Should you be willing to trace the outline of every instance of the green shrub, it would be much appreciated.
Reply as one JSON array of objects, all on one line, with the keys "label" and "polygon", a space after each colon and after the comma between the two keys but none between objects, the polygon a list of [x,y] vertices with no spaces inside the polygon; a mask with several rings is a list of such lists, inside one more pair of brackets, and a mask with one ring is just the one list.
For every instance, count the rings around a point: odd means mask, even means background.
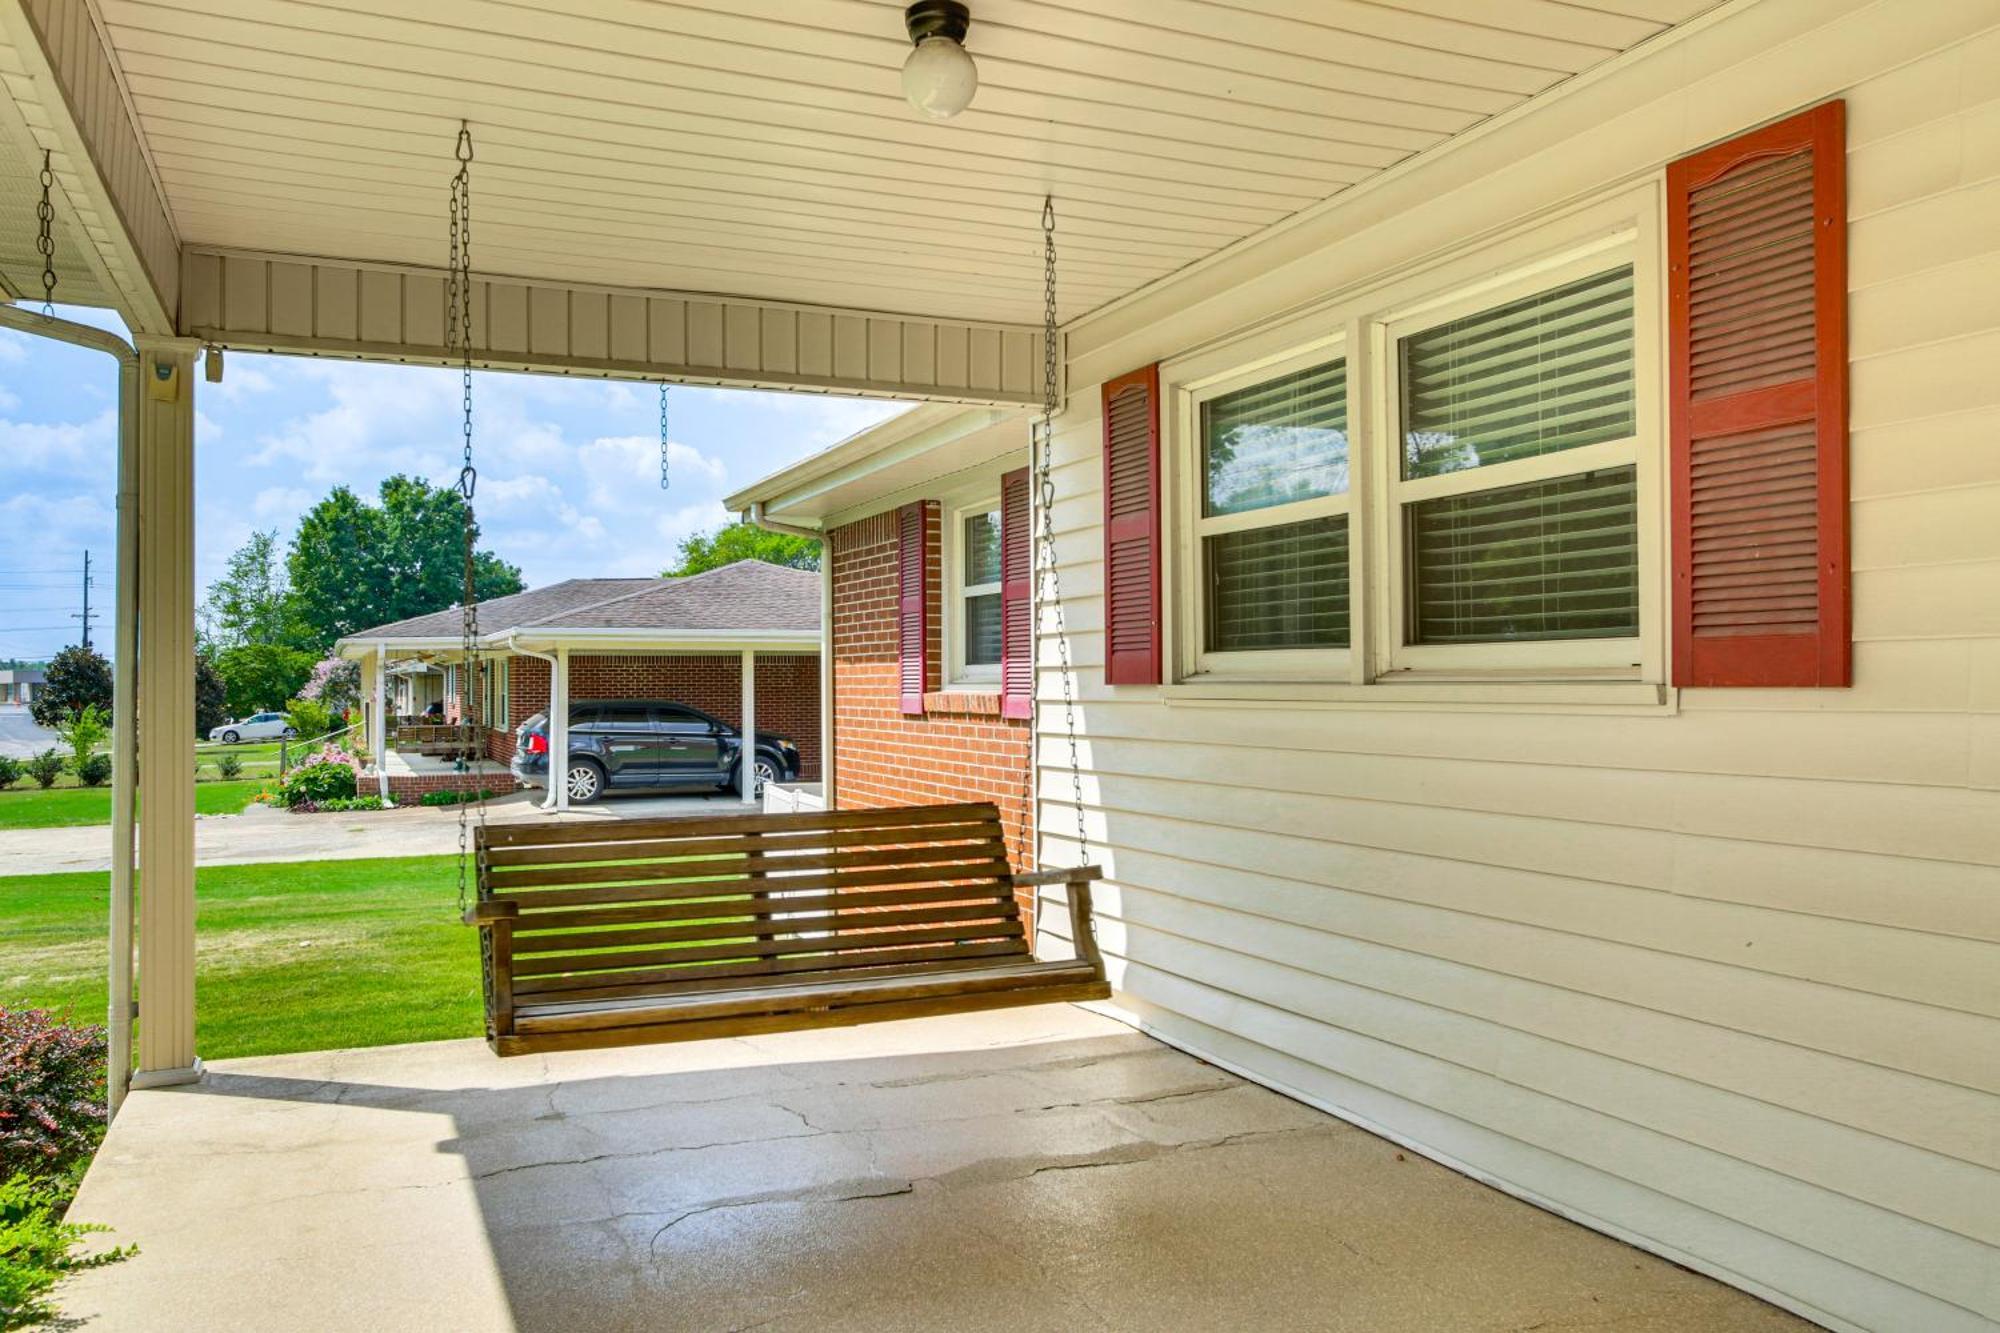
[{"label": "green shrub", "polygon": [[25,769],[21,761],[12,756],[0,754],[0,790],[12,786],[23,776]]},{"label": "green shrub", "polygon": [[317,701],[303,698],[294,698],[287,706],[286,718],[288,725],[295,729],[300,740],[315,740],[333,731],[337,724],[331,711],[323,704]]},{"label": "green shrub", "polygon": [[319,812],[354,812],[379,810],[391,807],[378,795],[370,795],[347,798],[333,798],[314,803],[310,808]]},{"label": "green shrub", "polygon": [[223,753],[216,763],[216,769],[220,777],[225,780],[234,780],[241,775],[243,768],[243,763],[240,757],[232,753]]},{"label": "green shrub", "polygon": [[16,1174],[0,1183],[0,1329],[16,1329],[53,1320],[58,1312],[48,1298],[54,1287],[72,1274],[116,1262],[135,1252],[135,1247],[121,1247],[86,1257],[75,1252],[87,1234],[109,1230],[100,1226],[65,1223],[62,1218],[72,1192],[65,1182]]},{"label": "green shrub", "polygon": [[[57,728],[58,733],[71,752],[70,764],[81,780],[86,768],[110,735],[109,713],[103,708],[93,704],[84,706],[71,713]],[[100,785],[104,779],[100,778],[98,783],[85,782],[85,785]]]},{"label": "green shrub", "polygon": [[26,763],[25,770],[40,788],[45,790],[53,786],[64,770],[64,762],[59,752],[52,747],[36,755]]},{"label": "green shrub", "polygon": [[435,791],[423,794],[419,799],[419,804],[431,807],[448,806],[478,800],[489,800],[494,798],[498,793],[490,789],[483,789],[477,792],[461,792],[449,790]]},{"label": "green shrub", "polygon": [[357,774],[352,764],[333,760],[320,760],[290,771],[280,784],[284,802],[288,808],[297,809],[303,807],[318,808],[328,801],[354,798],[357,793]]},{"label": "green shrub", "polygon": [[76,767],[76,774],[81,785],[85,787],[100,787],[110,780],[113,766],[111,755],[97,753],[88,756]]}]

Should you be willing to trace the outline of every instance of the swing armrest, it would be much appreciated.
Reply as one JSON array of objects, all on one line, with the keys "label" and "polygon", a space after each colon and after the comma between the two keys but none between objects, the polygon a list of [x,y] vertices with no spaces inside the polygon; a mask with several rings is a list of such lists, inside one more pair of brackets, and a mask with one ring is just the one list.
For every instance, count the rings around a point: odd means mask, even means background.
[{"label": "swing armrest", "polygon": [[1097,942],[1092,917],[1091,884],[1103,879],[1102,866],[1086,865],[1013,874],[1010,878],[1016,888],[1066,885],[1072,937],[1078,958],[1089,964],[1100,979],[1104,976],[1104,965]]},{"label": "swing armrest", "polygon": [[1011,882],[1016,887],[1037,887],[1102,880],[1102,866],[1087,865],[1017,873],[1011,875]]},{"label": "swing armrest", "polygon": [[519,916],[518,904],[507,900],[489,900],[475,903],[464,912],[462,920],[465,924],[482,928],[489,928],[503,921],[510,922]]}]

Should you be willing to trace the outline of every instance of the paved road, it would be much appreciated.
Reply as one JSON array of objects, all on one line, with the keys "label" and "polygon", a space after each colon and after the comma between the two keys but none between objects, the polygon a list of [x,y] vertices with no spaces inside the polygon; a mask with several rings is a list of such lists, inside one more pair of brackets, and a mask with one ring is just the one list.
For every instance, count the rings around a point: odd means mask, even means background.
[{"label": "paved road", "polygon": [[[457,851],[457,818],[454,809],[421,807],[369,813],[297,815],[254,805],[242,815],[199,817],[196,827],[196,863],[209,865],[332,860],[451,854]],[[108,826],[0,831],[0,876],[109,870],[110,851]],[[613,799],[557,817],[566,822],[614,821],[619,819],[717,816],[757,812],[732,797],[697,795]],[[552,818],[537,809],[530,794],[522,793],[489,804],[489,821],[518,822]]]},{"label": "paved road", "polygon": [[0,755],[26,758],[59,743],[59,738],[52,732],[46,731],[35,724],[26,708],[19,705],[0,706]]}]

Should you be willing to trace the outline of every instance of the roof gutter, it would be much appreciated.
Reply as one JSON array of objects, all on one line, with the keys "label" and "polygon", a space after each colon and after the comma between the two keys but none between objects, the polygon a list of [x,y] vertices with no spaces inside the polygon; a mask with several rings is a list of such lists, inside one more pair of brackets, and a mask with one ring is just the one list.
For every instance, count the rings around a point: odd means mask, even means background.
[{"label": "roof gutter", "polygon": [[753,501],[741,517],[742,523],[776,533],[816,540],[823,539],[822,529],[789,524],[767,517],[765,501]]}]

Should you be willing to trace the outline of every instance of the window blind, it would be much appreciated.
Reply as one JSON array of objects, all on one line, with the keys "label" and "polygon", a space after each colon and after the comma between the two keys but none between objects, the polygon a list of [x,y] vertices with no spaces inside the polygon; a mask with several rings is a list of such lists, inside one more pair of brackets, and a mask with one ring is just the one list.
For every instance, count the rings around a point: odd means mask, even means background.
[{"label": "window blind", "polygon": [[1629,436],[1636,432],[1633,327],[1633,269],[1627,265],[1425,330],[1399,340],[1404,440],[1403,476],[1413,479],[1522,459]]},{"label": "window blind", "polygon": [[1217,652],[1343,647],[1349,644],[1349,551],[1347,515],[1337,515],[1296,523],[1210,536],[1203,541],[1207,581],[1207,649]]},{"label": "window blind", "polygon": [[1205,478],[1205,513],[1210,516],[1242,512],[1345,492],[1348,488],[1347,391],[1344,358],[1275,378],[1207,401],[1202,407]]},{"label": "window blind", "polygon": [[1438,644],[1625,637],[1638,634],[1638,566],[1635,468],[1622,467],[1553,480],[1440,498],[1407,505],[1405,531],[1408,549],[1410,642]]}]

